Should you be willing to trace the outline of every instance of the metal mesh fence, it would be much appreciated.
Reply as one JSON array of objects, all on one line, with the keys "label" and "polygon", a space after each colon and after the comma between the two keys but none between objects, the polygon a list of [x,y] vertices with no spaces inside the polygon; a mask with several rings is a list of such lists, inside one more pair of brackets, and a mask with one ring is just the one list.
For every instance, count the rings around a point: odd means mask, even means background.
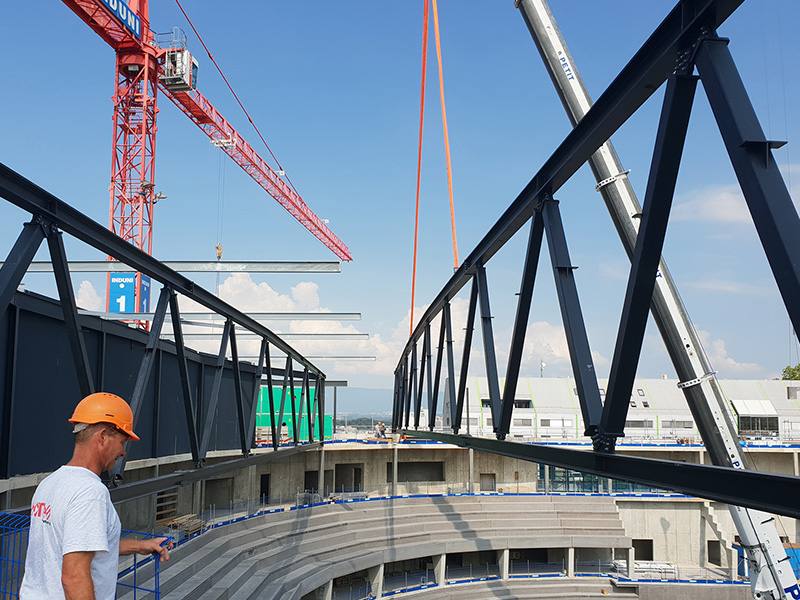
[{"label": "metal mesh fence", "polygon": [[[19,590],[24,573],[24,566],[27,549],[30,524],[30,516],[5,513],[0,512],[0,600],[10,600],[19,597]],[[159,575],[160,563],[152,557],[131,556],[121,558],[118,579],[117,597],[137,599],[145,596],[159,600],[160,596]],[[145,533],[126,530],[121,530],[121,538],[142,540],[157,537],[165,537],[158,534]]]}]

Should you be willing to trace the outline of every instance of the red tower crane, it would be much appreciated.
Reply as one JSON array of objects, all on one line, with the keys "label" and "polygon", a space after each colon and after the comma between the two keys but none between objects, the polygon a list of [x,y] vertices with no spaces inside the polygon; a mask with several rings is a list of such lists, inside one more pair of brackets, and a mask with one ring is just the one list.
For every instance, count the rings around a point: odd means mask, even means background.
[{"label": "red tower crane", "polygon": [[[62,0],[65,4],[107,42],[116,51],[116,90],[114,96],[114,138],[110,192],[109,229],[147,253],[152,254],[152,236],[155,172],[155,145],[158,89],[165,94],[227,154],[269,194],[307,229],[343,261],[353,260],[349,249],[310,209],[303,200],[258,154],[196,88],[197,64],[187,49],[184,35],[176,29],[168,36],[156,36],[150,28],[148,0],[130,0],[128,5],[122,0]],[[149,304],[149,282],[138,272],[135,276],[134,307],[114,306],[121,312],[146,312]],[[111,301],[107,291],[107,310]]]}]

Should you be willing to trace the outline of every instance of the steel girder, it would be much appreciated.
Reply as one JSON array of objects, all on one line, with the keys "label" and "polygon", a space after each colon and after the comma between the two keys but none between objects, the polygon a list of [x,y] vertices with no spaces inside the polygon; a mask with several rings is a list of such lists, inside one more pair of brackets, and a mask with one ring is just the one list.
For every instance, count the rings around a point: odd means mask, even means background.
[{"label": "steel girder", "polygon": [[156,259],[123,240],[103,226],[14,171],[0,162],[0,196],[31,214],[45,219],[72,236],[128,265],[134,270],[141,272],[220,315],[228,318],[245,329],[263,336],[278,350],[304,365],[308,365],[310,372],[316,376],[322,374],[321,370],[314,365],[262,324],[217,297]]},{"label": "steel girder", "polygon": [[632,259],[631,268],[614,352],[600,428],[603,444],[610,444],[612,439],[624,435],[624,428],[656,280],[683,147],[690,117],[697,79],[687,75],[673,75],[668,81],[644,203],[642,209],[641,222]]},{"label": "steel girder", "polygon": [[421,336],[425,323],[431,322],[443,308],[470,280],[477,264],[486,265],[491,258],[531,217],[535,209],[547,195],[552,196],[589,158],[666,80],[673,72],[687,39],[698,39],[705,27],[717,27],[725,21],[744,0],[682,0],[672,11],[594,104],[592,108],[564,140],[463,262],[423,314],[403,352],[408,355],[412,343]]},{"label": "steel girder", "polygon": [[[237,423],[242,454],[247,456],[253,443],[258,395],[265,357],[270,344],[287,356],[289,381],[293,384],[292,360],[303,368],[303,390],[300,396],[308,402],[308,417],[311,422],[310,388],[324,382],[324,373],[267,328],[122,239],[4,165],[0,164],[0,195],[33,215],[32,221],[27,223],[7,259],[0,268],[0,314],[5,314],[27,268],[43,240],[47,239],[79,390],[84,396],[94,391],[98,379],[102,385],[102,373],[92,376],[80,319],[77,309],[62,237],[62,230],[164,285],[130,400],[136,423],[152,368],[158,360],[159,336],[169,307],[171,316],[181,392],[192,459],[198,467],[203,464],[208,447],[222,375],[221,370],[228,344],[231,350]],[[212,399],[206,408],[202,432],[198,431],[198,409],[202,392],[202,369],[195,383],[189,371],[177,298],[179,292],[225,318],[225,330],[218,360]],[[235,328],[236,324],[262,338],[258,370],[252,390],[248,389],[250,413],[245,415],[243,383],[240,368]],[[3,447],[8,439],[10,397],[3,407]],[[125,461],[120,459],[110,474],[112,484],[119,482]],[[324,394],[317,394],[320,423],[324,424]],[[294,443],[300,444],[293,389],[292,410],[295,420]],[[269,382],[272,369],[267,362]],[[274,424],[274,407],[270,409]],[[7,449],[0,452],[7,458]],[[313,430],[308,441],[313,442]]]},{"label": "steel girder", "polygon": [[[695,65],[703,83],[792,322],[800,328],[800,248],[795,243],[800,234],[800,221],[770,151],[781,144],[765,139],[723,40],[716,39],[714,31],[742,2],[735,0],[681,1],[557,149],[444,286],[416,326],[402,354],[397,372],[404,380],[399,387],[412,384],[406,378],[417,370],[416,347],[421,338],[424,343],[433,320],[440,317],[448,338],[449,419],[455,435],[460,429],[476,301],[487,297],[485,270],[488,260],[533,216],[503,394],[491,384],[496,365],[485,351],[494,430],[500,442],[448,436],[447,441],[498,453],[553,464],[606,476],[640,481],[749,507],[796,516],[797,510],[766,503],[759,498],[770,496],[761,489],[744,502],[738,502],[742,486],[773,477],[796,487],[800,479],[768,474],[732,474],[724,498],[704,484],[704,478],[714,479],[721,467],[661,468],[620,467],[612,460],[587,463],[585,457],[555,461],[554,455],[534,446],[534,450],[505,450],[502,441],[509,432],[515,394],[543,230],[547,238],[587,436],[592,435],[595,449],[612,456],[616,437],[623,434],[625,418],[649,309],[696,84],[691,72]],[[632,266],[611,372],[610,391],[605,407],[601,401],[584,328],[557,204],[552,198],[561,185],[668,79],[639,234],[631,252]],[[473,281],[457,394],[455,388],[449,303],[469,281]],[[704,439],[708,438],[715,463],[718,450],[701,419],[696,418]],[[408,428],[410,403],[403,403],[405,418],[392,421]],[[491,328],[483,329],[484,350],[491,341]],[[679,474],[692,470],[692,482],[682,482]],[[684,382],[684,387],[702,384],[702,379]],[[431,414],[428,427],[433,430],[436,414]],[[441,376],[441,361],[437,361],[436,380]],[[429,396],[428,405],[436,408],[436,398]]]},{"label": "steel girder", "polygon": [[248,456],[206,466],[192,470],[182,471],[145,480],[125,484],[110,490],[111,499],[115,503],[122,502],[154,494],[164,490],[198,481],[205,480],[226,473],[259,464],[280,460],[301,452],[318,450],[323,446],[320,441],[300,446],[281,449],[275,452],[252,454]]},{"label": "steel girder", "polygon": [[800,508],[796,500],[800,491],[800,478],[796,477],[727,467],[714,466],[570,449],[562,447],[535,445],[425,431],[407,432],[414,436],[537,463],[546,464],[591,474],[674,490],[678,492],[729,504],[733,504],[800,519]]}]

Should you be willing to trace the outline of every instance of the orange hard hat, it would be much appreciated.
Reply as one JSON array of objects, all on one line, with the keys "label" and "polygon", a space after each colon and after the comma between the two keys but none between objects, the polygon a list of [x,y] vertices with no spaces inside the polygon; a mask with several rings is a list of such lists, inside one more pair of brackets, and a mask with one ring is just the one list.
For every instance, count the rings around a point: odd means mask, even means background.
[{"label": "orange hard hat", "polygon": [[74,423],[96,424],[101,422],[113,424],[131,439],[136,440],[141,439],[132,431],[133,413],[127,402],[117,395],[105,392],[100,392],[89,395],[79,402],[69,422]]}]

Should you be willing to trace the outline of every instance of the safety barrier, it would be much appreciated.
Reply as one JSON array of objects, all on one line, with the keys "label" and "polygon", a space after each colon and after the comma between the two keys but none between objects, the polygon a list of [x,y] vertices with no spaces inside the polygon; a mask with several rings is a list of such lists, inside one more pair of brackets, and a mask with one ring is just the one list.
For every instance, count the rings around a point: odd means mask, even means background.
[{"label": "safety barrier", "polygon": [[[4,513],[0,512],[0,600],[8,600],[19,597],[19,590],[24,572],[24,566],[31,517],[24,515]],[[160,562],[151,556],[143,559],[136,555],[129,557],[122,557],[118,579],[118,596],[132,591],[134,600],[141,594],[153,594],[152,598],[160,600],[159,571]],[[144,540],[162,536],[154,534],[125,530],[121,530],[121,539],[133,539]],[[140,584],[138,576],[139,569],[152,562],[155,576],[145,585]]]}]

